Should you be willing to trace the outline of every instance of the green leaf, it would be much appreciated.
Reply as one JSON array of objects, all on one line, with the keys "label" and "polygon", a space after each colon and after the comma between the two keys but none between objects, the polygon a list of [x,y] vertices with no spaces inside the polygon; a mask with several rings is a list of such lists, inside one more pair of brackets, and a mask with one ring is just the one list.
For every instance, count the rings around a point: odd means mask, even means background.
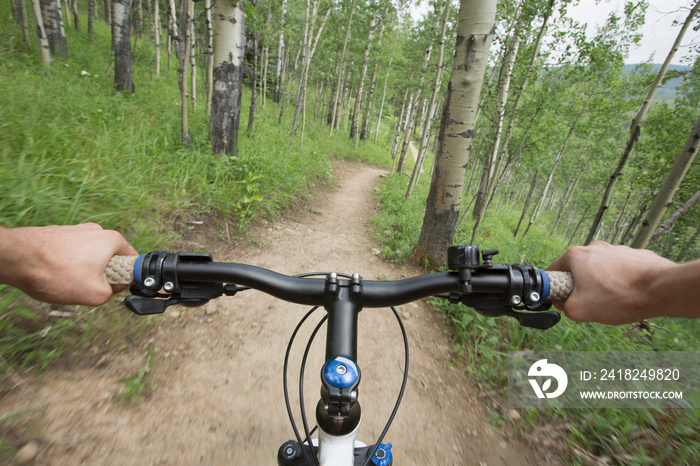
[{"label": "green leaf", "polygon": [[23,307],[18,307],[13,310],[13,312],[17,315],[25,319],[32,320],[37,320],[37,316],[32,312],[28,309]]}]

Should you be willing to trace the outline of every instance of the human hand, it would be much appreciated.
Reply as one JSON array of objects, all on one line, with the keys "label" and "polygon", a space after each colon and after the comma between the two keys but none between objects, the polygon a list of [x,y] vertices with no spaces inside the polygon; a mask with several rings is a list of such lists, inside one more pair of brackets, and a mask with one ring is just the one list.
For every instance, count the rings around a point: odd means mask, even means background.
[{"label": "human hand", "polygon": [[113,294],[124,290],[126,286],[113,286],[108,283],[104,273],[105,268],[112,255],[138,255],[119,232],[104,229],[94,222],[70,226],[28,227],[7,229],[0,227],[0,263],[2,267],[0,274],[0,282],[12,285],[38,300],[56,304],[80,304],[94,306],[102,304],[109,300]]},{"label": "human hand", "polygon": [[676,264],[648,250],[633,249],[626,246],[614,246],[602,241],[596,241],[585,247],[579,246],[570,249],[550,265],[547,270],[569,271],[573,274],[575,285],[574,291],[565,302],[554,302],[554,306],[561,310],[572,320],[582,322],[595,322],[614,325],[641,321],[641,320],[663,314],[659,307],[663,306],[652,292],[654,279],[663,274],[664,270],[674,268]]}]

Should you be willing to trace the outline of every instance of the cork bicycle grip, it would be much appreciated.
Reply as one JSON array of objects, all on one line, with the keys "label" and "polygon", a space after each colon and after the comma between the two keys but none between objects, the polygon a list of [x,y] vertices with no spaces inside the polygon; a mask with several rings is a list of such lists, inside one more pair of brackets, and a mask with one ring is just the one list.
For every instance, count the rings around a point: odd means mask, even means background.
[{"label": "cork bicycle grip", "polygon": [[546,271],[550,282],[550,291],[547,299],[552,302],[561,301],[565,301],[574,290],[574,280],[572,274],[569,272]]},{"label": "cork bicycle grip", "polygon": [[105,274],[109,283],[115,285],[130,285],[134,283],[134,265],[139,256],[134,256],[116,255],[110,259],[105,270]]}]

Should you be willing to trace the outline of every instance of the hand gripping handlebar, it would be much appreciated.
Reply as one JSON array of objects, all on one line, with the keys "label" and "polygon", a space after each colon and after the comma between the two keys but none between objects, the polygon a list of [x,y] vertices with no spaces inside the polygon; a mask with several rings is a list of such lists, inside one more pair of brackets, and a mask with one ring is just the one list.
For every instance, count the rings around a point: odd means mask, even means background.
[{"label": "hand gripping handlebar", "polygon": [[[362,281],[363,307],[383,307],[396,306],[430,296],[440,296],[456,303],[460,302],[487,316],[507,315],[517,318],[522,325],[538,328],[548,328],[558,322],[559,314],[555,312],[541,312],[549,309],[552,301],[564,301],[573,290],[574,285],[571,273],[545,271],[526,265],[493,264],[491,260],[498,250],[483,250],[483,263],[479,259],[479,249],[473,246],[454,246],[448,249],[448,272],[436,273],[395,281]],[[250,265],[214,262],[209,254],[187,253],[174,253],[167,251],[156,251],[142,256],[113,256],[105,270],[109,283],[131,285],[132,296],[126,297],[125,304],[134,312],[141,315],[160,313],[173,304],[197,306],[222,295],[233,295],[240,289],[239,285],[259,290],[286,301],[309,305],[323,305],[328,278],[306,278],[292,277]],[[351,286],[351,280],[339,280],[340,286]]]}]

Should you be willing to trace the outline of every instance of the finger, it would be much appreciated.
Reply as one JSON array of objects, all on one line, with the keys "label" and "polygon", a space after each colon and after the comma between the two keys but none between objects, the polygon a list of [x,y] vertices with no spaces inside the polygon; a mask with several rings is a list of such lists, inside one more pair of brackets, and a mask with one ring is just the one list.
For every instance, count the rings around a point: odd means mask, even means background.
[{"label": "finger", "polygon": [[104,234],[109,235],[110,240],[112,243],[112,255],[138,255],[138,253],[126,240],[119,232],[112,230],[106,230]]},{"label": "finger", "polygon": [[129,288],[129,286],[127,285],[111,285],[113,294],[117,294]]},{"label": "finger", "polygon": [[73,226],[76,228],[86,229],[97,230],[103,230],[102,226],[94,222],[85,222],[87,223],[83,223],[75,225]]},{"label": "finger", "polygon": [[545,269],[552,271],[558,271],[569,272],[570,270],[569,262],[566,253],[565,254],[556,259]]}]

